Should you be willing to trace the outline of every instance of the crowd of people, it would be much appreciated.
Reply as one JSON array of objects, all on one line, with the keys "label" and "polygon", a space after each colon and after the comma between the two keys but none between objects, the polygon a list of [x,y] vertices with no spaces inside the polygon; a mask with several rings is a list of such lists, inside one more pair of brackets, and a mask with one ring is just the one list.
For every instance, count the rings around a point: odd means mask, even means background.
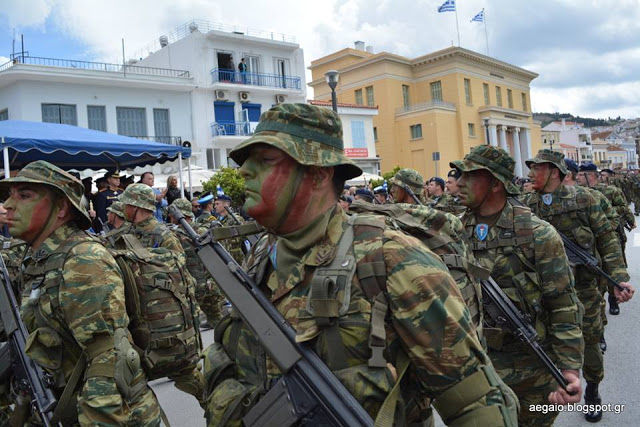
[{"label": "crowd of people", "polygon": [[[222,239],[226,248],[294,329],[297,342],[312,348],[378,425],[428,425],[434,407],[447,425],[552,426],[558,410],[536,411],[537,405],[581,403],[585,378],[586,420],[596,422],[602,418],[600,387],[604,374],[606,299],[610,315],[620,315],[620,304],[634,297],[624,257],[625,230],[637,226],[628,201],[638,209],[640,179],[635,172],[623,175],[588,164],[579,165],[555,151],[543,149],[527,162],[530,173],[525,180],[514,177],[514,161],[506,151],[489,145],[476,146],[462,159],[452,162],[447,176],[424,179],[419,172],[405,167],[383,185],[373,188],[346,187],[345,182],[363,173],[343,152],[341,118],[330,109],[304,104],[279,104],[263,114],[253,135],[230,152],[245,181],[244,219],[234,214],[229,197],[219,192],[182,198],[172,177],[164,190],[155,190],[153,173],[144,173],[139,182],[123,185],[118,171],[110,171],[96,195],[74,176],[45,161],[33,162],[0,184],[6,194],[0,221],[9,226],[2,252],[17,297],[22,299],[21,316],[30,334],[26,353],[51,376],[52,391],[60,398],[53,420],[84,425],[159,425],[164,414],[146,380],[157,378],[157,367],[171,359],[172,369],[165,373],[181,391],[193,395],[203,407],[208,426],[240,425],[283,374],[233,307],[228,307],[215,279],[198,258],[195,244],[178,221],[182,215],[196,233]],[[135,312],[127,281],[135,279],[141,288],[152,287],[140,277],[128,278],[122,258],[139,260],[172,255],[180,273],[171,280],[153,275],[154,289],[140,295],[152,344],[141,351],[140,307]],[[508,324],[496,304],[483,299],[482,281],[491,277],[537,334],[537,341],[565,380],[560,385],[548,368]],[[0,389],[2,415],[15,421],[39,423],[38,414],[29,413],[28,393],[17,393],[11,380],[3,377]],[[564,238],[576,244],[612,278],[607,280],[565,250]],[[198,319],[201,311],[215,331],[215,343],[202,350]],[[190,297],[196,300],[193,325],[187,320]],[[306,423],[314,425],[313,411],[303,415]],[[156,271],[168,272],[168,263],[158,263]],[[255,236],[250,246],[243,232]]]}]

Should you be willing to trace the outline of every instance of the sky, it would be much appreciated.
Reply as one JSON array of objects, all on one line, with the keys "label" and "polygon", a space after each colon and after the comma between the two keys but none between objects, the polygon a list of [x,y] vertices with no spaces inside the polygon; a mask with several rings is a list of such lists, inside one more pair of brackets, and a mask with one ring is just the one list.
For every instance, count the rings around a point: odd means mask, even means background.
[{"label": "sky", "polygon": [[[127,58],[162,35],[194,19],[286,34],[294,37],[304,51],[305,63],[352,45],[354,41],[361,40],[378,52],[384,51],[414,58],[457,44],[456,12],[438,13],[437,9],[445,0],[325,0],[321,2],[306,0],[244,0],[240,1],[188,0],[0,0],[0,65],[7,61],[12,51],[21,51],[21,35],[24,35],[25,50],[32,56],[104,62],[121,62],[123,37]],[[457,14],[461,46],[486,55],[485,23],[469,21],[484,8],[490,56],[540,74],[531,84],[531,101],[534,112],[560,112],[595,118],[640,118],[640,0],[457,0]]]}]

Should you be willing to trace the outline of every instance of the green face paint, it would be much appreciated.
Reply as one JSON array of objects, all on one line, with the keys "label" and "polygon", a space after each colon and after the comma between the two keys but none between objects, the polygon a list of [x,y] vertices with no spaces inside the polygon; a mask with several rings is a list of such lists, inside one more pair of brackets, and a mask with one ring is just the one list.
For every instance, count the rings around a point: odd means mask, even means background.
[{"label": "green face paint", "polygon": [[7,210],[7,219],[11,235],[31,243],[54,221],[58,210],[54,205],[53,193],[44,186],[40,185],[19,184],[12,187],[10,191],[10,196],[4,205]]}]

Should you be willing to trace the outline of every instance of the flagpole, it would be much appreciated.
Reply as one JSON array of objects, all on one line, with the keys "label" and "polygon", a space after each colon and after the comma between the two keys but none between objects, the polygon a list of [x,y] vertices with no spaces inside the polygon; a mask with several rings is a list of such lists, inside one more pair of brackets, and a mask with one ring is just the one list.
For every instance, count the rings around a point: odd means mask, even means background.
[{"label": "flagpole", "polygon": [[458,40],[458,47],[460,47],[460,36],[459,31],[458,18],[457,7],[455,7],[456,19],[457,36]]},{"label": "flagpole", "polygon": [[484,8],[482,9],[483,13],[483,17],[485,29],[485,34],[487,50],[487,56],[490,56],[489,46],[488,41],[487,24],[486,13],[484,9]]}]

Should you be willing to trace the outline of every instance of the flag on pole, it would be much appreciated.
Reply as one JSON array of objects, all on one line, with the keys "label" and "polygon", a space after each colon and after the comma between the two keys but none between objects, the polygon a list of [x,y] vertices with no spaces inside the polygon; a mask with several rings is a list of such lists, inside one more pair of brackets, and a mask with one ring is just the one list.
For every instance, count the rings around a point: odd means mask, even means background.
[{"label": "flag on pole", "polygon": [[220,196],[224,195],[224,192],[219,184],[218,186],[217,184],[216,188],[217,196]]},{"label": "flag on pole", "polygon": [[483,10],[476,14],[470,22],[484,22],[484,10]]},{"label": "flag on pole", "polygon": [[456,11],[455,0],[446,0],[442,5],[438,7],[438,12],[440,13],[447,12]]}]

